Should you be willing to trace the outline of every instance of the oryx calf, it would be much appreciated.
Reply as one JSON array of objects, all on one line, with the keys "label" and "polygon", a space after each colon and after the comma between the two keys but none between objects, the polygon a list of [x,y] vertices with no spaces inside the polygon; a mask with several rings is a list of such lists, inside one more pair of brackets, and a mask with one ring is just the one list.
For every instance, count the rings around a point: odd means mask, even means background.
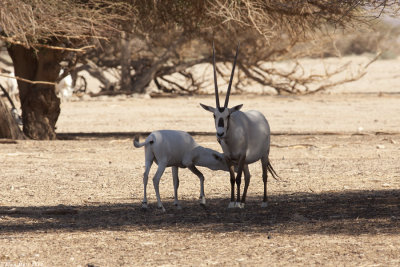
[{"label": "oryx calf", "polygon": [[158,166],[158,168],[153,178],[153,183],[156,194],[158,207],[165,211],[160,198],[159,189],[159,181],[166,167],[172,167],[173,182],[174,188],[174,205],[180,208],[178,200],[178,190],[179,184],[178,171],[178,167],[187,168],[200,178],[200,203],[204,205],[206,202],[204,192],[204,176],[195,166],[202,166],[214,170],[228,170],[223,154],[208,148],[203,147],[197,144],[191,136],[187,133],[182,131],[167,130],[153,131],[143,143],[139,143],[139,137],[135,135],[134,146],[138,148],[145,145],[145,170],[143,179],[144,189],[144,196],[142,204],[142,208],[147,208],[147,201],[146,190],[149,172],[154,160]]},{"label": "oryx calf", "polygon": [[[262,207],[267,207],[267,175],[269,171],[275,179],[277,176],[269,161],[270,142],[270,127],[264,115],[257,111],[249,111],[243,112],[239,111],[243,105],[238,105],[232,108],[228,108],[229,96],[239,48],[238,44],[224,106],[220,107],[218,92],[215,62],[215,52],[213,43],[213,56],[214,78],[216,101],[216,108],[200,104],[205,110],[212,112],[214,116],[217,138],[223,150],[225,159],[229,167],[231,187],[231,201],[228,208],[236,207],[243,208],[250,180],[250,174],[248,165],[261,159],[262,167],[262,174],[264,186],[264,194]],[[245,182],[242,198],[240,198],[241,173],[244,172]],[[235,203],[234,191],[235,181],[237,186],[237,197]],[[238,173],[235,179],[235,169]]]}]

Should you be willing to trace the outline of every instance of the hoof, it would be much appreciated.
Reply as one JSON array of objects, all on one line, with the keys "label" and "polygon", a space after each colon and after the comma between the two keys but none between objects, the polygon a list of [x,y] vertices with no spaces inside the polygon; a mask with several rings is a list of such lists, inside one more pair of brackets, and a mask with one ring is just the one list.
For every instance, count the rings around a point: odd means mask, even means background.
[{"label": "hoof", "polygon": [[235,202],[230,202],[228,206],[229,210],[231,208],[235,208]]},{"label": "hoof", "polygon": [[264,208],[268,207],[268,203],[266,202],[262,202],[261,207],[262,208]]},{"label": "hoof", "polygon": [[177,210],[181,210],[183,208],[178,204],[174,204]]},{"label": "hoof", "polygon": [[163,213],[167,212],[166,211],[164,207],[163,206],[159,206],[158,209],[160,211]]},{"label": "hoof", "polygon": [[206,198],[204,197],[200,197],[200,205],[206,205]]},{"label": "hoof", "polygon": [[142,202],[142,209],[146,209],[146,211],[148,207],[147,202]]},{"label": "hoof", "polygon": [[245,203],[239,202],[235,202],[235,208],[243,209],[245,205]]}]

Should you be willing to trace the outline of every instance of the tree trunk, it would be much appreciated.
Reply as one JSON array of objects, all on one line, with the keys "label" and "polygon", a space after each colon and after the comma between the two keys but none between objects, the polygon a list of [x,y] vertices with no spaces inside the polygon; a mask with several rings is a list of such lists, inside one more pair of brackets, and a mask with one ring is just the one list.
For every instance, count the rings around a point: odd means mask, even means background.
[{"label": "tree trunk", "polygon": [[121,72],[120,89],[128,91],[128,90],[132,90],[131,73],[130,74],[131,65],[131,61],[132,45],[133,41],[130,34],[123,32],[121,38],[121,56],[120,60],[121,68]]},{"label": "tree trunk", "polygon": [[172,49],[171,48],[161,56],[161,58],[154,62],[152,64],[149,68],[147,68],[140,73],[137,78],[133,83],[133,91],[137,93],[145,93],[146,89],[150,83],[156,76],[156,74],[161,66],[165,63],[169,56]]},{"label": "tree trunk", "polygon": [[2,98],[0,98],[0,138],[15,139],[25,139],[24,135],[23,134],[14,119],[9,109],[5,103],[4,103]]},{"label": "tree trunk", "polygon": [[[34,84],[18,80],[18,83],[22,113],[23,131],[27,137],[34,139],[45,140],[52,140],[56,139],[55,126],[60,113],[60,100],[56,95],[54,85],[42,84]],[[46,49],[42,49],[36,50],[19,45],[10,45],[7,49],[12,59],[14,66],[16,76],[33,81],[38,81],[55,82],[59,75],[60,69],[59,63],[63,57],[63,52],[58,50]]]},{"label": "tree trunk", "polygon": [[158,72],[160,67],[166,63],[171,55],[172,54],[176,51],[177,47],[182,44],[185,40],[185,35],[183,32],[178,39],[177,37],[168,48],[156,61],[152,63],[150,68],[146,69],[146,71],[141,73],[135,81],[134,80],[133,87],[133,91],[137,92],[138,93],[144,93],[146,89],[146,88],[149,84],[156,76],[157,72]]},{"label": "tree trunk", "polygon": [[145,72],[140,75],[137,80],[136,79],[133,85],[133,91],[137,93],[145,93],[146,89],[150,83],[154,78],[158,70],[158,67],[162,64],[155,64]]}]

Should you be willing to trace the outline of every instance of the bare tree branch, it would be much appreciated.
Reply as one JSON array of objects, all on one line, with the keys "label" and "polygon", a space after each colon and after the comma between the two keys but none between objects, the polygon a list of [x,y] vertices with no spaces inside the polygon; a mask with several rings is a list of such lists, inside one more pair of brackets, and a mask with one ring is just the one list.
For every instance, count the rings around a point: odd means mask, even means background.
[{"label": "bare tree branch", "polygon": [[34,81],[22,78],[17,76],[13,76],[5,74],[0,73],[0,76],[12,79],[14,79],[18,80],[32,84],[42,84],[51,85],[55,85],[57,84],[53,82],[41,81]]}]

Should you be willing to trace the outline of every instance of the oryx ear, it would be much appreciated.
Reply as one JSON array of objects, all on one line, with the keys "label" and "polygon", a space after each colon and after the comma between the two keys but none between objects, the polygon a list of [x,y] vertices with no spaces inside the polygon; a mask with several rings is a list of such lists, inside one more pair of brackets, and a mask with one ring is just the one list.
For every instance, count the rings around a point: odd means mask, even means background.
[{"label": "oryx ear", "polygon": [[238,111],[242,108],[243,104],[242,104],[235,106],[231,108],[229,108],[229,114],[233,114],[231,113]]},{"label": "oryx ear", "polygon": [[201,106],[206,110],[210,112],[214,113],[215,110],[216,109],[210,106],[205,105],[200,103]]}]

